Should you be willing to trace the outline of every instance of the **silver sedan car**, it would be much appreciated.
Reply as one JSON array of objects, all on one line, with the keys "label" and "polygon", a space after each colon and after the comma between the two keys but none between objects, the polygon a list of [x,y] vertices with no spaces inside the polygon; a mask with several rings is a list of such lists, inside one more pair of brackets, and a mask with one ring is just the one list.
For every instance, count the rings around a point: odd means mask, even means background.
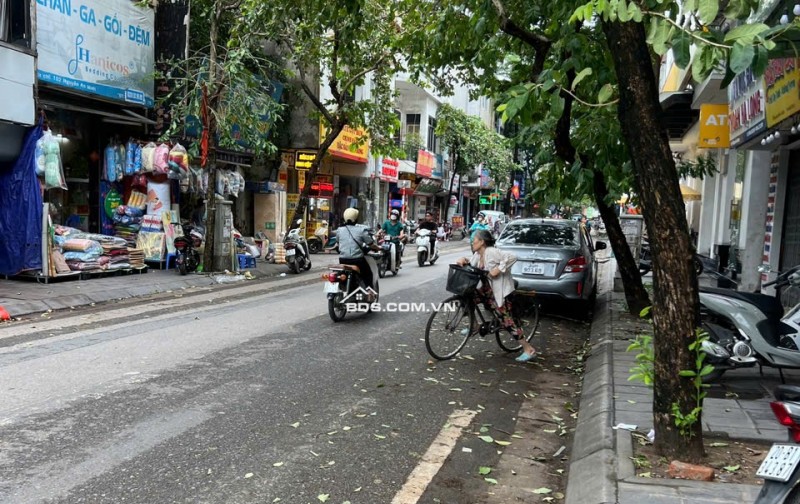
[{"label": "silver sedan car", "polygon": [[595,259],[595,251],[605,249],[607,244],[599,241],[593,243],[587,229],[580,223],[572,220],[550,219],[523,219],[511,221],[497,240],[496,247],[515,254],[518,260],[512,267],[512,277],[518,281],[520,290],[535,291],[537,296],[550,297],[582,302],[588,311],[596,296],[597,266]]}]

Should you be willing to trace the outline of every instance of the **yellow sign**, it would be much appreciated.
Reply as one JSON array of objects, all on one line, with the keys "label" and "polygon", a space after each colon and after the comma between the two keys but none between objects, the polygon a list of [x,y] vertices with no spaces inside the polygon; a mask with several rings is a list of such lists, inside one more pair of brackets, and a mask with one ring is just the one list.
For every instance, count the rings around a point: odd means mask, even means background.
[{"label": "yellow sign", "polygon": [[316,151],[297,150],[296,154],[295,165],[296,170],[309,170],[313,162],[316,158]]},{"label": "yellow sign", "polygon": [[698,148],[725,148],[730,147],[730,132],[728,120],[728,104],[719,105],[715,104],[702,104],[700,110],[700,129],[698,141]]},{"label": "yellow sign", "polygon": [[306,171],[302,170],[304,171],[297,171],[298,181],[298,190],[301,191],[304,189],[306,181]]},{"label": "yellow sign", "polygon": [[[349,126],[345,126],[341,133],[339,134],[328,149],[328,153],[335,157],[364,163],[368,163],[369,147],[369,141],[366,130],[363,128],[354,129]],[[327,129],[320,123],[320,140],[324,140]],[[364,141],[360,140],[367,137]]]},{"label": "yellow sign", "polygon": [[800,71],[797,58],[770,59],[764,75],[766,91],[766,115],[767,127],[773,127],[800,110],[800,88],[798,87],[800,79]]},{"label": "yellow sign", "polygon": [[287,222],[287,226],[291,224],[291,220],[294,214],[299,202],[300,194],[286,194],[287,207],[287,211],[286,216]]}]

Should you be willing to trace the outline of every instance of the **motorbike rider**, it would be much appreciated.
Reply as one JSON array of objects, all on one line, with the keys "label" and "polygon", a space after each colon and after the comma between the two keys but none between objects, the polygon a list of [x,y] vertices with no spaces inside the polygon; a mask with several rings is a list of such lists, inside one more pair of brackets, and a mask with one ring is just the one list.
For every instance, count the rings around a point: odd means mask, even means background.
[{"label": "motorbike rider", "polygon": [[418,229],[426,229],[431,232],[429,236],[431,244],[431,251],[435,250],[437,235],[438,226],[434,220],[433,215],[431,211],[426,211],[425,218],[423,222],[419,224]]},{"label": "motorbike rider", "polygon": [[403,243],[405,236],[405,227],[400,220],[399,210],[393,209],[390,214],[389,218],[383,224],[381,229],[389,236],[393,238],[398,238],[399,242],[399,246],[396,249],[396,258],[397,264],[400,264],[404,246]]},{"label": "motorbike rider", "polygon": [[365,252],[369,250],[380,251],[380,247],[375,243],[366,226],[357,224],[359,212],[356,208],[347,208],[342,215],[346,224],[336,230],[339,247],[339,263],[356,266],[360,268],[360,275],[366,287],[372,287],[374,277],[372,267],[366,258]]},{"label": "motorbike rider", "polygon": [[482,211],[478,213],[475,222],[471,225],[470,230],[470,241],[471,243],[475,235],[478,230],[488,230],[489,228],[488,224],[486,220],[486,214]]},{"label": "motorbike rider", "polygon": [[323,249],[327,245],[328,239],[329,230],[327,221],[323,220],[320,225],[315,232],[315,236],[321,240]]}]

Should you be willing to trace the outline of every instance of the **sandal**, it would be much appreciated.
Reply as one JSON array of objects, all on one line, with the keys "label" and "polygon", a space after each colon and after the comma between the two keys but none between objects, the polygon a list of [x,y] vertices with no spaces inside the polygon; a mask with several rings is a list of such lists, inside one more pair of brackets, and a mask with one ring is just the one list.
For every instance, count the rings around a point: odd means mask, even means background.
[{"label": "sandal", "polygon": [[518,362],[523,362],[521,363],[527,362],[535,358],[537,354],[534,350],[534,353],[530,354],[524,352],[515,359]]}]

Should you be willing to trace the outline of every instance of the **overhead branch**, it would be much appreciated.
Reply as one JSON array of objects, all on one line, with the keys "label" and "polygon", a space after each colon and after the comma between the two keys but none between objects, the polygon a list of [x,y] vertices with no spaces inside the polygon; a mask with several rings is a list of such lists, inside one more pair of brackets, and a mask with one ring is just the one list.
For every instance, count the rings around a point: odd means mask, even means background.
[{"label": "overhead branch", "polygon": [[305,71],[302,66],[298,66],[299,70],[301,86],[307,96],[313,104],[320,112],[323,115],[330,125],[335,125],[334,118],[310,87],[307,84],[305,76]]},{"label": "overhead branch", "polygon": [[329,80],[329,86],[332,94],[337,104],[342,105],[342,99],[339,87],[338,76],[337,77],[338,69],[339,43],[339,35],[337,30],[334,30],[333,37],[334,35],[332,55],[331,74]]},{"label": "overhead branch", "polygon": [[360,79],[370,72],[375,70],[386,60],[387,56],[386,53],[379,58],[373,64],[352,76],[345,84],[342,88],[346,91],[352,86]]},{"label": "overhead branch", "polygon": [[546,57],[552,45],[552,41],[542,35],[530,31],[522,27],[511,19],[502,3],[502,0],[491,0],[494,6],[499,18],[501,30],[508,35],[521,41],[527,44],[533,48],[536,56],[533,64],[532,71],[534,79],[543,71]]}]

